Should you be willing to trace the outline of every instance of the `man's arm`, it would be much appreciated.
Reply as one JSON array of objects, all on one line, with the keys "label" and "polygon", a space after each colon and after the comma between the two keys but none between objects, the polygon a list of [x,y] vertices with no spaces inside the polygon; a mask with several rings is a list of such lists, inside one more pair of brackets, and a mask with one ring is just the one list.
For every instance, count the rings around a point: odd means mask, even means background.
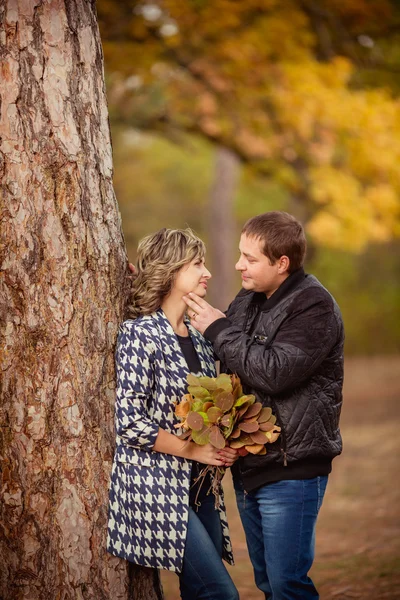
[{"label": "man's arm", "polygon": [[292,306],[291,310],[279,329],[273,341],[261,345],[226,318],[220,318],[205,330],[205,335],[213,344],[216,353],[231,371],[237,373],[243,382],[268,393],[275,394],[293,388],[308,379],[329,353],[338,338],[338,328],[334,312],[333,301],[324,290],[310,288],[298,296]]}]

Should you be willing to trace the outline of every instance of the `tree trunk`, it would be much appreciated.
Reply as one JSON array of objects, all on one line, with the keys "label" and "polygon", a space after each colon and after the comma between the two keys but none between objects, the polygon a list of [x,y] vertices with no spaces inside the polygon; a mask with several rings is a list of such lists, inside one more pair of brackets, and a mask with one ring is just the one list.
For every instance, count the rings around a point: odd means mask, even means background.
[{"label": "tree trunk", "polygon": [[211,287],[210,302],[221,310],[226,310],[232,299],[232,290],[234,278],[234,264],[236,236],[236,231],[234,215],[234,199],[239,172],[240,164],[238,157],[229,149],[219,146],[216,151],[216,161],[214,181],[210,194],[208,214],[208,229],[209,233],[208,246],[212,259],[210,266],[214,281]]},{"label": "tree trunk", "polygon": [[112,160],[103,72],[103,61],[94,0],[0,0],[1,115],[0,173],[2,178],[1,287],[0,291],[2,396],[0,412],[2,471],[2,499],[0,541],[0,597],[4,599],[50,600],[160,598],[153,581],[154,572],[141,571],[137,576],[150,584],[145,596],[131,583],[126,562],[106,554],[107,494],[113,447],[114,368],[113,355],[118,325],[122,318],[127,288],[127,262],[118,209],[112,185]]}]

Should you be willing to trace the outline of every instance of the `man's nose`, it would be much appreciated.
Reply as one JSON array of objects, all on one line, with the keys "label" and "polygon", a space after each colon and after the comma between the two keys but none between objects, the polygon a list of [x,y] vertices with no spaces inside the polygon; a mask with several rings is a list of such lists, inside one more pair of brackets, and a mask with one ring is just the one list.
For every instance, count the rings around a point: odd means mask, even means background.
[{"label": "man's nose", "polygon": [[235,269],[239,271],[244,270],[244,268],[243,264],[241,260],[241,258],[240,258],[235,265]]}]

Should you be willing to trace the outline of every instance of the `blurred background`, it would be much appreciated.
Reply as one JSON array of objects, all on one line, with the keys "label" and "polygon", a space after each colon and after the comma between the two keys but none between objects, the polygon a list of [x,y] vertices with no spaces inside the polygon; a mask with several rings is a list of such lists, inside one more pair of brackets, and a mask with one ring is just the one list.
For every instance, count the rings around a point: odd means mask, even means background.
[{"label": "blurred background", "polygon": [[[208,244],[207,264],[213,274],[208,300],[223,310],[241,286],[235,271],[240,230],[247,218],[269,210],[287,210],[303,221],[309,242],[306,270],[315,274],[335,296],[343,312],[346,329],[346,377],[343,428],[346,452],[337,460],[319,525],[316,576],[324,598],[399,598],[400,581],[400,540],[398,468],[400,409],[400,1],[381,0],[170,0],[145,2],[97,0],[97,8],[103,44],[114,157],[114,181],[130,260],[134,262],[139,238],[162,227],[191,227]],[[238,566],[233,574],[240,586],[242,600],[258,599],[233,501],[230,497]],[[164,576],[167,600],[177,597],[175,578]]]}]

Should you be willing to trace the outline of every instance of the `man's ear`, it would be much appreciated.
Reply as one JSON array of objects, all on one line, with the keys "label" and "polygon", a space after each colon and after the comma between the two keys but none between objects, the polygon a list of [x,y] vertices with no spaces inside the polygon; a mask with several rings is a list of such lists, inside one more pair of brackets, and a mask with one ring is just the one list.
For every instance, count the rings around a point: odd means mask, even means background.
[{"label": "man's ear", "polygon": [[290,265],[290,260],[288,257],[284,255],[285,256],[281,256],[278,262],[278,272],[279,274],[283,274],[288,273],[288,272]]}]

